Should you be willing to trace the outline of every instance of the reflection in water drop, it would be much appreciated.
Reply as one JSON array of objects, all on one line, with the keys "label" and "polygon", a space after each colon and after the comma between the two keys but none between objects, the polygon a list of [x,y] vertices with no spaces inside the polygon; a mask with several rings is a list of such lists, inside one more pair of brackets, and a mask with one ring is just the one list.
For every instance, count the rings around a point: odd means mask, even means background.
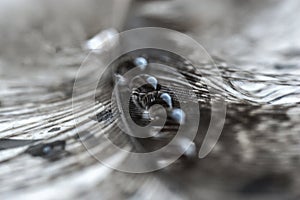
[{"label": "reflection in water drop", "polygon": [[160,95],[160,98],[167,103],[167,104],[171,109],[172,105],[172,100],[171,96],[167,93],[164,93]]},{"label": "reflection in water drop", "polygon": [[148,83],[153,86],[153,87],[156,91],[158,83],[158,82],[156,78],[152,76],[149,76],[147,79],[147,83]]}]

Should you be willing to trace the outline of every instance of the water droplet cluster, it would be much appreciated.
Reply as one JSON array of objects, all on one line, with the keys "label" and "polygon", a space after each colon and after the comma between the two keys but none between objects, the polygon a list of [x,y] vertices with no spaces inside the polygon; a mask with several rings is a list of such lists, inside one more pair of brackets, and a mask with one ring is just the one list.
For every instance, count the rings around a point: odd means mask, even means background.
[{"label": "water droplet cluster", "polygon": [[[173,138],[180,126],[185,125],[187,121],[187,113],[181,108],[181,104],[184,102],[182,96],[186,91],[180,87],[184,88],[185,86],[181,83],[182,75],[178,72],[178,68],[185,66],[192,68],[190,63],[180,59],[174,59],[174,55],[170,54],[167,52],[152,52],[147,49],[146,53],[141,53],[141,52],[129,54],[119,59],[120,61],[114,69],[115,84],[122,88],[117,91],[119,94],[128,93],[129,98],[128,102],[124,102],[124,99],[116,99],[121,104],[128,103],[124,110],[120,109],[120,113],[128,112],[131,120],[133,120],[135,124],[141,127],[146,127],[150,124],[149,130],[154,131],[159,130],[159,133],[147,139],[138,139],[147,150],[155,150],[164,146]],[[187,138],[181,138],[174,147],[174,151],[181,151],[181,140],[187,140]],[[157,127],[151,123],[154,121],[163,121],[164,117],[166,119],[164,125]],[[196,154],[193,153],[189,152],[187,156]],[[194,147],[192,151],[197,151]],[[184,92],[177,93],[182,90]]]}]

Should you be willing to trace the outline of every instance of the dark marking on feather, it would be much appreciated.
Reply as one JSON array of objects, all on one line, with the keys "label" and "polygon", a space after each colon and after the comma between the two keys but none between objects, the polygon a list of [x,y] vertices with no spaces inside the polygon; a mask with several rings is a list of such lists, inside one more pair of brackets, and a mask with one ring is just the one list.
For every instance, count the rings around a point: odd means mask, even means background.
[{"label": "dark marking on feather", "polygon": [[55,127],[51,129],[47,132],[55,132],[60,130],[62,128],[58,127]]},{"label": "dark marking on feather", "polygon": [[66,143],[65,141],[60,140],[55,142],[39,144],[29,147],[25,152],[35,157],[42,157],[51,161],[55,161],[68,154],[69,153],[65,151],[65,147]]}]

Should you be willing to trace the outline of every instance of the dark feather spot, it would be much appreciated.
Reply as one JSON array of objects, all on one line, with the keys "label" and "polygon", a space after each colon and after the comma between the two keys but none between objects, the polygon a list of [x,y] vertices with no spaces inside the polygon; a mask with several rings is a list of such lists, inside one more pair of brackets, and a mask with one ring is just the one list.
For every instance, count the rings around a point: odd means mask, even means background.
[{"label": "dark feather spot", "polygon": [[62,128],[58,127],[55,127],[51,129],[47,132],[53,132],[58,131]]},{"label": "dark feather spot", "polygon": [[60,158],[68,153],[65,150],[65,148],[66,142],[64,141],[54,141],[56,142],[42,144],[38,144],[30,147],[25,152],[35,157],[42,157],[52,161],[60,159]]}]

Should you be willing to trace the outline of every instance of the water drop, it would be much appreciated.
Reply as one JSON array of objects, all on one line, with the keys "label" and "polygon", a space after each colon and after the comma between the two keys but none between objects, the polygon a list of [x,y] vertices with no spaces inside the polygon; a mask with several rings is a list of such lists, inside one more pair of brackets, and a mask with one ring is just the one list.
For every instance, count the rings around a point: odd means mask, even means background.
[{"label": "water drop", "polygon": [[153,86],[153,87],[156,91],[158,84],[158,82],[156,78],[152,76],[149,76],[146,81],[148,81],[146,82]]},{"label": "water drop", "polygon": [[167,104],[171,109],[172,105],[172,100],[171,96],[167,93],[164,93],[160,95],[160,97],[163,101],[167,103]]},{"label": "water drop", "polygon": [[139,57],[134,60],[134,64],[142,70],[145,70],[147,65],[148,65],[148,63],[146,59],[142,57]]},{"label": "water drop", "polygon": [[182,124],[185,122],[185,115],[184,111],[183,111],[180,109],[176,109],[178,108],[174,109],[173,109],[171,113],[171,116],[177,123]]}]

